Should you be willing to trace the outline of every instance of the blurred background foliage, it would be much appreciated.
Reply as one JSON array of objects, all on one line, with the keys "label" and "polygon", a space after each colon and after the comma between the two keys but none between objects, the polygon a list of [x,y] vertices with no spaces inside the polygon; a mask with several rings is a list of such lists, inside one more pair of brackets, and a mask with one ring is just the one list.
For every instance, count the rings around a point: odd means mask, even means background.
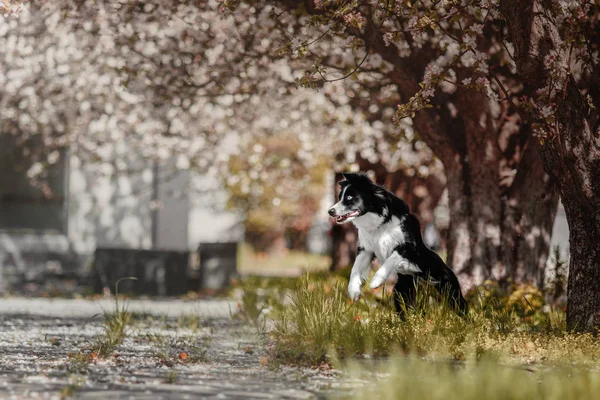
[{"label": "blurred background foliage", "polygon": [[[227,205],[236,210],[242,210],[246,213],[245,228],[245,239],[258,252],[280,253],[286,249],[293,250],[306,250],[306,237],[326,191],[326,177],[330,170],[327,158],[323,156],[317,157],[308,167],[296,158],[302,144],[293,133],[260,136],[246,147],[242,148],[238,154],[231,157],[229,161],[230,177],[223,179],[231,194]],[[248,171],[250,179],[237,179],[232,177],[241,176]]]}]

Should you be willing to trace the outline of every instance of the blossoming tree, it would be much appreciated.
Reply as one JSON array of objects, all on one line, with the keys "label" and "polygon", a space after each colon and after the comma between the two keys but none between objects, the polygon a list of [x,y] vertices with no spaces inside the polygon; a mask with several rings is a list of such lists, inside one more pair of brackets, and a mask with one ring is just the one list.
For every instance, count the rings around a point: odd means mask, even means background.
[{"label": "blossoming tree", "polygon": [[[60,147],[68,147],[84,162],[107,174],[127,174],[132,157],[160,162],[175,157],[177,168],[198,170],[218,177],[231,189],[233,205],[248,213],[249,234],[255,226],[279,236],[287,224],[299,232],[306,230],[321,194],[317,189],[302,193],[305,177],[312,177],[311,185],[322,185],[322,177],[316,180],[313,170],[319,166],[343,168],[354,162],[376,166],[379,171],[402,171],[425,178],[429,173],[428,165],[436,164],[425,147],[417,139],[403,140],[385,130],[374,111],[366,118],[352,110],[370,105],[347,100],[350,89],[340,85],[330,85],[321,93],[296,88],[294,71],[285,60],[270,55],[277,31],[269,32],[271,18],[261,10],[255,10],[256,18],[262,18],[265,30],[260,36],[244,38],[241,33],[249,29],[247,14],[223,15],[216,2],[198,4],[147,2],[143,5],[82,2],[75,7],[70,3],[34,3],[15,18],[2,20],[2,52],[7,62],[2,66],[0,78],[5,84],[3,132],[13,134],[31,157],[30,177],[35,180],[45,175],[44,165],[56,163]],[[293,136],[289,148],[274,146],[286,154],[279,154],[277,163],[271,162],[272,152],[267,151],[279,135]],[[266,218],[257,218],[260,210],[279,221],[265,225]],[[283,181],[286,177],[297,179],[303,170],[302,186]],[[394,103],[388,101],[385,112],[392,115]],[[227,40],[236,35],[241,41]],[[30,140],[44,145],[32,146]]]},{"label": "blossoming tree", "polygon": [[[275,52],[296,65],[304,65],[307,72],[296,80],[299,85],[317,88],[344,81],[347,95],[356,109],[370,113],[381,111],[378,117],[386,126],[409,117],[416,135],[425,142],[444,166],[449,196],[450,222],[448,241],[448,259],[467,288],[486,279],[510,279],[538,284],[542,282],[557,201],[542,163],[539,140],[534,137],[532,119],[524,117],[521,104],[523,92],[512,57],[511,44],[506,38],[504,23],[493,4],[477,2],[456,2],[360,1],[356,2],[316,1],[297,2],[273,1],[270,13],[277,23],[281,39]],[[224,3],[234,14],[254,7],[238,1]],[[385,104],[400,105],[391,114]],[[385,158],[386,150],[377,148],[376,152]]]},{"label": "blossoming tree", "polygon": [[451,218],[449,261],[463,279],[478,282],[487,277],[516,277],[539,281],[548,250],[548,240],[556,206],[552,188],[557,187],[564,203],[571,234],[568,323],[571,328],[588,329],[600,326],[600,299],[596,294],[599,288],[600,256],[597,245],[600,234],[600,192],[595,184],[600,170],[599,121],[595,106],[598,102],[598,8],[594,2],[486,0],[439,1],[435,0],[349,1],[308,0],[301,4],[285,1],[274,2],[290,59],[308,60],[311,64],[298,84],[310,86],[339,79],[351,79],[381,82],[389,90],[396,92],[401,100],[395,114],[396,122],[410,116],[416,130],[443,163],[448,182]]},{"label": "blossoming tree", "polygon": [[[206,112],[191,119],[188,111],[219,107],[230,119],[241,102],[272,87],[281,76],[271,66],[284,62],[291,70],[282,81],[320,89],[335,102],[334,87],[343,103],[363,112],[377,114],[384,125],[409,117],[416,136],[424,141],[444,166],[449,194],[450,221],[448,259],[466,285],[490,278],[541,281],[557,199],[551,188],[557,186],[564,202],[571,231],[571,265],[568,318],[570,327],[589,328],[600,325],[600,300],[597,296],[600,253],[595,246],[600,237],[599,194],[593,183],[598,171],[598,115],[594,106],[598,96],[597,8],[590,2],[518,2],[510,0],[339,1],[309,0],[301,2],[282,0],[260,3],[239,0],[222,2],[222,14],[215,13],[216,2],[61,2],[63,23],[73,29],[83,27],[101,39],[101,47],[116,54],[108,69],[127,89],[127,93],[149,106],[148,119],[154,122],[161,141],[144,147],[164,152],[164,143],[172,143],[171,131],[184,138],[187,125],[205,123]],[[365,158],[387,157],[395,147],[368,133],[360,143],[377,143],[360,151]],[[227,126],[223,121],[206,126],[209,133],[193,139],[201,141],[200,149],[223,138],[213,129]],[[353,149],[356,141],[347,137],[339,140],[343,147]],[[390,102],[400,104],[390,115]],[[306,72],[299,76],[292,73],[301,67]]]}]

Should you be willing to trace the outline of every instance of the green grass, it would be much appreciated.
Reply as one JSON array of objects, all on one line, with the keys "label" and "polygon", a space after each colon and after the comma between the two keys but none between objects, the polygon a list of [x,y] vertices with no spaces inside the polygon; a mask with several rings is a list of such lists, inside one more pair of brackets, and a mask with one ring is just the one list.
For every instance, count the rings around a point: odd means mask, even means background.
[{"label": "green grass", "polygon": [[181,329],[188,329],[193,333],[197,333],[202,326],[202,322],[201,318],[197,315],[193,315],[181,314],[177,321],[177,327]]},{"label": "green grass", "polygon": [[177,379],[177,375],[178,375],[176,371],[170,371],[166,374],[165,379],[165,383],[170,384],[175,384]]},{"label": "green grass", "polygon": [[274,327],[270,332],[269,349],[272,364],[297,364],[315,366],[325,363],[345,371],[344,379],[348,379],[355,388],[352,392],[336,391],[332,398],[355,399],[373,398],[382,399],[412,398],[422,400],[456,400],[597,399],[600,392],[600,342],[594,334],[566,333],[564,311],[544,304],[542,295],[537,289],[523,285],[512,285],[503,289],[491,281],[469,294],[471,310],[466,318],[459,317],[427,287],[419,287],[416,305],[406,310],[407,315],[404,321],[396,315],[390,302],[389,290],[381,290],[378,297],[364,292],[366,297],[354,304],[347,297],[345,279],[338,276],[328,279],[320,276],[315,279],[307,276],[297,281],[296,287],[287,294],[288,300],[272,315]]},{"label": "green grass", "polygon": [[578,400],[597,399],[600,392],[600,372],[582,369],[568,368],[535,369],[500,365],[486,362],[457,364],[424,361],[416,358],[397,358],[386,362],[365,364],[354,361],[347,365],[350,376],[368,383],[350,393],[334,397],[342,399],[362,399],[369,398],[387,400],[403,398],[425,400],[529,400],[533,399],[554,400]]},{"label": "green grass", "polygon": [[119,296],[118,287],[120,282],[124,280],[138,280],[134,277],[126,277],[118,280],[115,285],[115,308],[111,311],[104,311],[104,335],[96,339],[90,352],[95,353],[101,357],[109,357],[122,342],[126,334],[125,330],[132,320],[132,313],[128,311],[125,304],[119,305]]},{"label": "green grass", "polygon": [[91,344],[77,353],[69,354],[69,361],[67,365],[67,369],[72,372],[83,373],[87,373],[88,367],[96,358],[108,358],[114,353],[116,349],[123,341],[127,333],[126,330],[131,324],[133,320],[133,314],[128,311],[125,304],[120,304],[119,299],[118,285],[122,280],[131,279],[138,279],[133,277],[120,278],[115,285],[115,308],[112,310],[104,310],[103,314],[104,320],[104,331],[102,335],[97,336]]},{"label": "green grass", "polygon": [[289,301],[274,316],[274,328],[271,332],[270,351],[275,362],[315,365],[337,358],[360,357],[367,355],[373,357],[416,354],[425,360],[481,361],[502,363],[506,365],[533,364],[548,366],[574,365],[579,366],[595,366],[600,359],[600,344],[592,334],[565,333],[564,313],[544,305],[533,291],[520,287],[514,292],[501,297],[490,284],[471,295],[471,309],[468,318],[462,318],[454,313],[442,302],[433,300],[432,292],[426,287],[419,287],[416,306],[408,310],[406,321],[401,321],[392,309],[389,294],[378,299],[370,296],[353,305],[346,296],[346,281],[303,278],[289,295]]}]

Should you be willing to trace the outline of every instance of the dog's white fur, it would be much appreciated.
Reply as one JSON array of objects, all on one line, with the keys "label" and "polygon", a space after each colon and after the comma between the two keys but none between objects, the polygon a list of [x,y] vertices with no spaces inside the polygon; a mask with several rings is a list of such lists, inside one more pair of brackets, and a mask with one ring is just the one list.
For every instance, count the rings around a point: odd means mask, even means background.
[{"label": "dog's white fur", "polygon": [[372,213],[368,213],[352,220],[353,224],[358,228],[359,238],[359,244],[364,250],[358,255],[352,268],[348,289],[350,298],[355,302],[360,297],[362,284],[368,277],[371,261],[374,255],[381,265],[380,269],[376,272],[371,281],[370,288],[374,289],[381,286],[392,273],[398,274],[411,275],[423,272],[418,266],[403,257],[393,250],[405,241],[405,234],[402,230],[399,219],[394,216],[387,222],[383,223],[384,217]]}]

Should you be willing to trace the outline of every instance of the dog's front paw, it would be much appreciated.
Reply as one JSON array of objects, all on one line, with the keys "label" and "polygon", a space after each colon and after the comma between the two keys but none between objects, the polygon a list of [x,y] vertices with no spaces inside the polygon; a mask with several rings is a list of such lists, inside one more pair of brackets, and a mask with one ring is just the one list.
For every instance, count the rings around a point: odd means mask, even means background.
[{"label": "dog's front paw", "polygon": [[354,302],[359,300],[361,293],[361,282],[360,278],[356,278],[358,279],[351,279],[349,283],[348,289],[348,293],[350,297]]},{"label": "dog's front paw", "polygon": [[385,282],[387,278],[387,274],[385,270],[381,269],[376,272],[370,283],[370,289],[374,289],[380,286]]}]

